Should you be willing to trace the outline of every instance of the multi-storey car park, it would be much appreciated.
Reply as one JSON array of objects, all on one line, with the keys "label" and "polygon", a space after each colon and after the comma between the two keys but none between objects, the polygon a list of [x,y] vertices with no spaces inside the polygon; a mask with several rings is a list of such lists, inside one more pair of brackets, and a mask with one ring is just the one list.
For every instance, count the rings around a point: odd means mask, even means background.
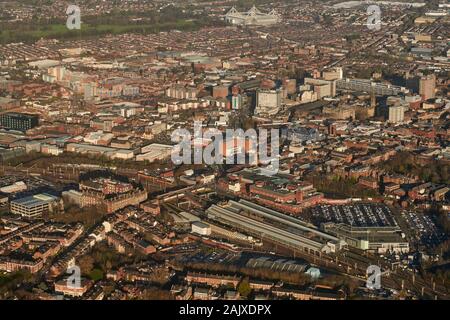
[{"label": "multi-storey car park", "polygon": [[295,218],[242,199],[238,202],[230,200],[226,206],[213,205],[207,211],[208,218],[244,232],[294,250],[301,250],[313,253],[326,253],[335,252],[343,248],[347,244],[336,237],[326,233]]}]

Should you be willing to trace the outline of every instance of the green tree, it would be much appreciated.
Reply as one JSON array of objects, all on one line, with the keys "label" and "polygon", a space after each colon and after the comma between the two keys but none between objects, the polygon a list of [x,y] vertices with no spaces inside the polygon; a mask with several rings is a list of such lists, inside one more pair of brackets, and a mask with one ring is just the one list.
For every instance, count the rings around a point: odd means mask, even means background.
[{"label": "green tree", "polygon": [[246,298],[249,296],[252,290],[250,286],[248,277],[246,277],[239,283],[238,287],[238,291],[240,294],[242,296]]},{"label": "green tree", "polygon": [[85,255],[78,259],[78,264],[83,274],[88,275],[91,273],[94,267],[94,259],[89,255]]},{"label": "green tree", "polygon": [[99,281],[99,280],[103,279],[104,275],[102,270],[96,268],[91,271],[89,275],[90,278],[95,281]]}]

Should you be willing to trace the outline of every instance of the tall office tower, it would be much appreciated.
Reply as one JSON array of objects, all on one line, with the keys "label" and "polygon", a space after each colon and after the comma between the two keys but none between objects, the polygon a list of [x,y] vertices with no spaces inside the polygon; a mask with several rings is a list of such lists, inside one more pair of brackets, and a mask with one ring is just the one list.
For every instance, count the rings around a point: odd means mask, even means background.
[{"label": "tall office tower", "polygon": [[282,90],[279,89],[275,90],[266,90],[258,89],[256,96],[256,104],[255,115],[274,115],[278,113],[281,107],[282,103]]},{"label": "tall office tower", "polygon": [[284,79],[283,82],[283,86],[287,94],[295,94],[297,90],[297,83],[296,79]]},{"label": "tall office tower", "polygon": [[231,107],[234,111],[235,110],[241,109],[243,101],[243,98],[241,94],[236,94],[238,95],[233,95],[231,98]]},{"label": "tall office tower", "polygon": [[376,101],[376,96],[374,90],[372,90],[370,94],[370,106],[371,108],[375,108],[376,107],[377,99]]},{"label": "tall office tower", "polygon": [[431,75],[425,76],[420,79],[419,86],[419,93],[425,101],[426,100],[434,98],[435,98],[436,78],[437,77],[433,74]]},{"label": "tall office tower", "polygon": [[398,106],[390,106],[389,109],[389,122],[392,123],[400,123],[404,121],[405,107],[400,105],[396,105]]},{"label": "tall office tower", "polygon": [[328,96],[328,97],[332,97],[336,96],[336,93],[337,83],[335,80],[329,81],[321,79],[307,78],[304,79],[304,84],[307,85],[312,85],[314,89],[314,92],[318,93],[317,94],[319,99],[321,99]]}]

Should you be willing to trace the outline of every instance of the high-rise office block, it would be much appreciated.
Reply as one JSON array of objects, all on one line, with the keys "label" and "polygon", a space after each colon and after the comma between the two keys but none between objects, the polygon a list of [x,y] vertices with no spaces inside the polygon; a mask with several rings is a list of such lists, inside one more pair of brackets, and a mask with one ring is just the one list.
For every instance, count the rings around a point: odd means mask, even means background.
[{"label": "high-rise office block", "polygon": [[435,98],[436,78],[437,77],[433,74],[431,75],[422,77],[420,80],[419,85],[419,93],[425,101],[426,100],[434,98]]},{"label": "high-rise office block", "polygon": [[258,115],[264,114],[265,115],[274,115],[278,113],[282,105],[282,90],[279,89],[275,90],[263,90],[261,89],[257,91],[256,100],[256,105],[255,114]]},{"label": "high-rise office block", "polygon": [[389,109],[389,122],[392,123],[400,123],[404,121],[405,106],[398,105],[396,106],[390,106]]}]

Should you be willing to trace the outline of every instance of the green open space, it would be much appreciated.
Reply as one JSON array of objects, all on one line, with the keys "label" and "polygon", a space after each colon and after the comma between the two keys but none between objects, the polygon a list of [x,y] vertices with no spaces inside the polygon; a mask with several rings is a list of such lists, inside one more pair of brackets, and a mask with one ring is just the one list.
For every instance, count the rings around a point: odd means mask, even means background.
[{"label": "green open space", "polygon": [[149,34],[163,31],[178,30],[188,31],[192,30],[196,30],[202,25],[198,20],[188,19],[182,19],[171,22],[140,24],[121,23],[119,24],[90,24],[82,23],[80,29],[69,30],[64,23],[56,23],[31,27],[24,27],[21,31],[13,28],[0,30],[0,43],[27,42],[32,42],[41,39],[78,39],[90,37],[96,37],[109,34],[117,34],[132,33]]}]

